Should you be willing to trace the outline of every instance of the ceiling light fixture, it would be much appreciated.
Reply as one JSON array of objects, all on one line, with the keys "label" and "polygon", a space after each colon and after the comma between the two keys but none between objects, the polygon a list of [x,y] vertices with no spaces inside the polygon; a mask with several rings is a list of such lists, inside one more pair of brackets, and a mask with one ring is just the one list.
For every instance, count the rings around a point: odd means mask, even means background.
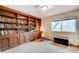
[{"label": "ceiling light fixture", "polygon": [[43,10],[47,10],[48,6],[46,5],[42,5],[40,6]]}]

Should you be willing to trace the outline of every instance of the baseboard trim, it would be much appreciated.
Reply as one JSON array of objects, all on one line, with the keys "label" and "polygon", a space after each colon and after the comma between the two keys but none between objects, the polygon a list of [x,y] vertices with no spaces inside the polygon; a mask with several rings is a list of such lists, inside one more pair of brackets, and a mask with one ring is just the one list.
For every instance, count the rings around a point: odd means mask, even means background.
[{"label": "baseboard trim", "polygon": [[71,46],[79,48],[79,45],[69,44],[69,46]]}]

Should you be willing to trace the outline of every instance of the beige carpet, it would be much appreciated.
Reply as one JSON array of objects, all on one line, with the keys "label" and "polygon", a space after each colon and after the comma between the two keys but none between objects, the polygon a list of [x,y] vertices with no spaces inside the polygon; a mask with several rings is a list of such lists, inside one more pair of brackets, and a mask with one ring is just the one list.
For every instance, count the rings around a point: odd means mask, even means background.
[{"label": "beige carpet", "polygon": [[62,48],[64,47],[60,47],[53,45],[54,44],[50,41],[42,41],[38,42],[35,41],[27,43],[21,45],[7,50],[2,53],[68,53],[79,52],[78,50],[73,48],[68,47]]}]

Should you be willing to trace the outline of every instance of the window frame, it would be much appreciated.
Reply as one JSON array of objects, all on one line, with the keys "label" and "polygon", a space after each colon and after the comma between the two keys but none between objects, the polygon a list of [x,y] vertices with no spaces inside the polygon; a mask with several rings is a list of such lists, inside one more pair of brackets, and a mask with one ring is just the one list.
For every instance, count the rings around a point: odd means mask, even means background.
[{"label": "window frame", "polygon": [[[58,19],[51,22],[51,31],[56,32],[69,32],[67,31],[63,31],[62,28],[62,21],[73,20],[74,18],[75,22],[75,32],[76,32],[77,27],[76,23],[77,25],[77,17],[75,16],[73,17],[71,17],[67,18],[69,17],[66,18]],[[52,22],[56,22],[57,21],[61,21],[61,25],[60,28],[61,26],[61,31],[53,31],[52,28],[53,30],[52,26],[53,28],[52,23]],[[72,32],[70,33],[74,33],[74,32]]]}]

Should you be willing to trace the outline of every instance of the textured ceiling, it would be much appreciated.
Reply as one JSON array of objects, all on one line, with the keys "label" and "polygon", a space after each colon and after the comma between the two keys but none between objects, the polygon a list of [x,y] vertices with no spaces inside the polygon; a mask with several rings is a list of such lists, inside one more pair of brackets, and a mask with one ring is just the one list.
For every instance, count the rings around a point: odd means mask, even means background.
[{"label": "textured ceiling", "polygon": [[18,10],[26,13],[31,14],[35,16],[43,18],[41,17],[44,17],[54,15],[65,12],[77,9],[79,8],[79,5],[48,5],[48,9],[46,10],[41,9],[39,6],[40,5],[4,5],[10,8]]}]

